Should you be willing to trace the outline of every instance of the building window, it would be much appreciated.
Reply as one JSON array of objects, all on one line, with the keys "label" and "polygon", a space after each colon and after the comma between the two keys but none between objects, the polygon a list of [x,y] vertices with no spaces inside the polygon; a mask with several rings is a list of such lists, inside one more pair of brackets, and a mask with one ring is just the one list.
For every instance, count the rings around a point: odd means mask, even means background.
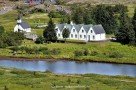
[{"label": "building window", "polygon": [[92,29],[91,32],[92,33],[93,33]]},{"label": "building window", "polygon": [[95,36],[93,34],[93,39],[95,39]]},{"label": "building window", "polygon": [[73,34],[71,34],[71,38],[73,38]]},{"label": "building window", "polygon": [[58,37],[60,37],[60,34],[58,34]]},{"label": "building window", "polygon": [[75,35],[75,38],[77,38],[77,35]]},{"label": "building window", "polygon": [[82,35],[80,35],[80,38],[82,38]]},{"label": "building window", "polygon": [[88,35],[88,40],[90,40],[90,35]]},{"label": "building window", "polygon": [[82,34],[84,31],[85,30],[82,30]]},{"label": "building window", "polygon": [[57,33],[58,31],[58,29],[54,29],[56,30]]},{"label": "building window", "polygon": [[86,35],[84,35],[84,38],[86,38]]},{"label": "building window", "polygon": [[75,29],[73,29],[73,32],[75,32]]}]

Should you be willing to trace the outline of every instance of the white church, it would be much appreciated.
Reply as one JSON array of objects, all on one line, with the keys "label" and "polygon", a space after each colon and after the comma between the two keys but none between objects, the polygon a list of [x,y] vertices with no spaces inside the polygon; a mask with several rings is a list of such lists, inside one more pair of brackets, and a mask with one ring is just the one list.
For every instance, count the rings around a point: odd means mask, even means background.
[{"label": "white church", "polygon": [[78,40],[82,40],[87,42],[90,41],[102,41],[106,40],[106,34],[104,28],[103,29],[102,25],[96,25],[88,24],[90,25],[79,24],[75,24],[71,22],[71,24],[56,24],[56,27],[55,28],[57,36],[59,40],[63,39],[62,33],[65,28],[67,28],[70,32],[70,34],[68,39]]},{"label": "white church", "polygon": [[22,21],[21,17],[18,17],[17,24],[14,28],[14,32],[31,32],[31,28],[29,24],[23,21]]},{"label": "white church", "polygon": [[19,16],[17,22],[17,24],[14,28],[14,32],[23,32],[25,37],[28,39],[35,41],[38,37],[37,35],[31,32],[31,28],[29,24],[25,22],[21,19],[21,16]]}]

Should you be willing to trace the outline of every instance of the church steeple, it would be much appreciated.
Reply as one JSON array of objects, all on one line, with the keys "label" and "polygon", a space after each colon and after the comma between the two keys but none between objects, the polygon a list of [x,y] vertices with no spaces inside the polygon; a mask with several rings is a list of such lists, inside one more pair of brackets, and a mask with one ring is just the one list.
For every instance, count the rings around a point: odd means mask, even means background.
[{"label": "church steeple", "polygon": [[22,15],[20,13],[17,18],[17,24],[23,23],[22,22]]}]

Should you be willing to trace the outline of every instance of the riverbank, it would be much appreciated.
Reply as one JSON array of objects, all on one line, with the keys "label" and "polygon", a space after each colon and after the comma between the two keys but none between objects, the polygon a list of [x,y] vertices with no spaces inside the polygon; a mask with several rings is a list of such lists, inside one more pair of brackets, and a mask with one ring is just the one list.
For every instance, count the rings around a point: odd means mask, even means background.
[{"label": "riverbank", "polygon": [[22,57],[8,56],[0,56],[0,60],[9,60],[22,61],[73,61],[82,62],[80,63],[85,62],[92,62],[96,63],[94,62],[99,63],[105,63],[109,64],[107,63],[112,64],[125,64],[132,65],[136,65],[136,63],[127,63],[115,62],[111,62],[100,60],[102,61],[92,60],[89,59],[87,60],[74,59],[66,58],[52,58],[54,57],[46,58],[38,58],[36,57],[32,58],[26,57]]},{"label": "riverbank", "polygon": [[60,75],[54,74],[50,72],[32,72],[21,70],[14,69],[10,69],[0,68],[0,79],[1,77],[0,84],[0,89],[5,90],[5,88],[9,89],[10,90],[42,90],[46,88],[46,90],[58,89],[61,90],[73,90],[77,89],[88,90],[99,90],[97,89],[106,90],[125,90],[123,89],[130,90],[135,90],[136,88],[136,78],[129,77],[123,76],[108,76],[92,74],[78,75]]},{"label": "riverbank", "polygon": [[[93,62],[110,63],[128,64],[135,64],[136,66],[136,47],[132,46],[124,45],[119,44],[121,43],[111,42],[97,42],[99,43],[92,42],[85,44],[67,43],[59,43],[41,44],[36,44],[33,42],[29,40],[24,40],[24,41],[21,46],[18,47],[22,48],[23,47],[28,48],[32,51],[28,53],[27,52],[21,49],[17,51],[18,52],[14,55],[13,51],[10,49],[11,47],[6,48],[2,49],[0,49],[0,58],[3,59],[10,59],[12,58],[18,60],[31,60],[36,59],[45,60],[49,59],[58,60],[68,60],[73,61],[73,60],[77,61],[86,62]],[[86,55],[79,55],[81,51],[83,51],[86,50],[88,51],[88,54]],[[77,51],[79,52],[78,56],[75,56],[75,51]]]}]

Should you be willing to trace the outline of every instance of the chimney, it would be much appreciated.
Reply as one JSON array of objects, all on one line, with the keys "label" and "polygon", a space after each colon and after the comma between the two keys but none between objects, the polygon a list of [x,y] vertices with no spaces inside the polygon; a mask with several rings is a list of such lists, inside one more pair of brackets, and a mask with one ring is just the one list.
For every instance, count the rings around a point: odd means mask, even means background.
[{"label": "chimney", "polygon": [[74,25],[73,21],[71,21],[70,24],[73,25]]},{"label": "chimney", "polygon": [[22,19],[20,18],[23,16],[19,15],[18,14],[17,23],[18,24],[22,23]]}]

